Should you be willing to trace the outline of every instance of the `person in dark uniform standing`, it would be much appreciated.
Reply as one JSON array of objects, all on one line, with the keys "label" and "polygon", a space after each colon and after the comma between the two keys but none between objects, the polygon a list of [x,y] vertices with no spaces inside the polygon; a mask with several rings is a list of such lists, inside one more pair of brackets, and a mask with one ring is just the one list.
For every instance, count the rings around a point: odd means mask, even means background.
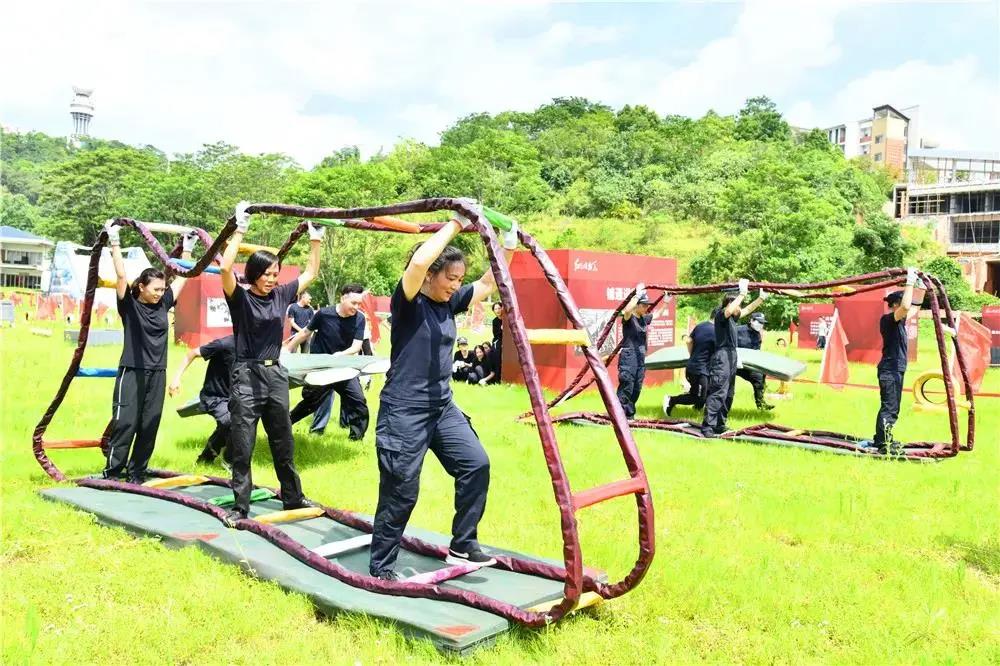
[{"label": "person in dark uniform standing", "polygon": [[692,331],[687,341],[689,358],[685,371],[686,379],[689,385],[689,392],[680,395],[668,397],[665,409],[666,416],[670,416],[673,408],[679,405],[691,405],[697,410],[703,409],[707,395],[709,379],[709,364],[715,348],[714,321],[706,321],[698,324]]},{"label": "person in dark uniform standing", "polygon": [[740,317],[750,314],[763,303],[768,295],[762,289],[758,298],[745,308],[740,307],[748,292],[748,280],[740,279],[738,294],[726,293],[714,317],[715,348],[709,366],[709,385],[701,431],[705,437],[714,437],[725,432],[727,417],[733,403],[735,379],[738,361],[737,352],[737,328],[736,323]]},{"label": "person in dark uniform standing", "polygon": [[231,468],[231,455],[229,446],[230,428],[231,423],[229,405],[231,390],[231,377],[236,354],[235,339],[232,334],[212,341],[188,351],[172,382],[168,387],[169,394],[173,397],[179,394],[181,387],[181,378],[195,358],[203,358],[208,364],[199,398],[202,409],[216,420],[216,427],[196,461],[198,463],[211,463],[222,453],[225,467]]},{"label": "person in dark uniform standing", "polygon": [[492,305],[492,310],[495,316],[492,322],[492,352],[490,360],[496,374],[496,379],[494,383],[499,383],[502,365],[503,320],[504,312],[504,307],[502,303],[498,301]]},{"label": "person in dark uniform standing", "polygon": [[289,415],[288,372],[279,362],[287,308],[314,279],[319,270],[321,245],[325,229],[309,224],[310,253],[307,266],[298,279],[279,286],[277,282],[280,266],[277,256],[265,250],[256,251],[246,262],[245,275],[248,288],[239,287],[233,268],[239,245],[249,226],[248,202],[239,202],[235,216],[237,227],[223,255],[221,274],[223,289],[232,317],[236,348],[230,404],[231,421],[232,477],[235,505],[225,518],[226,525],[233,526],[237,520],[247,518],[252,487],[251,462],[258,421],[262,421],[269,442],[274,466],[281,488],[281,497],[285,510],[309,506],[303,495],[300,480],[294,464],[294,443]]},{"label": "person in dark uniform standing", "polygon": [[[485,510],[489,480],[490,461],[469,419],[453,402],[450,384],[453,347],[457,331],[454,317],[486,298],[496,287],[491,269],[474,283],[461,285],[467,269],[462,251],[448,243],[471,222],[458,215],[427,240],[414,248],[402,277],[391,296],[390,309],[392,315],[390,366],[381,396],[376,429],[376,444],[380,478],[378,503],[375,515],[370,558],[370,575],[387,580],[399,580],[399,574],[393,570],[397,557],[401,538],[417,499],[422,465],[427,451],[432,451],[455,482],[455,512],[447,563],[495,564],[495,560],[482,552],[478,542],[478,524]],[[508,262],[517,244],[516,226],[502,236]]]},{"label": "person in dark uniform standing", "polygon": [[[286,344],[286,348],[292,347],[311,338],[310,351],[314,354],[329,354],[335,356],[349,356],[358,355],[364,345],[365,317],[360,311],[364,287],[359,284],[349,283],[340,288],[340,299],[336,306],[321,308],[313,317],[307,328],[294,336]],[[367,430],[369,421],[369,411],[359,378],[354,378],[324,386],[303,386],[301,400],[291,412],[290,417],[293,424],[311,414],[313,419],[310,431],[319,434],[324,432],[331,416],[334,392],[341,397],[341,421],[349,430],[349,440],[362,440]]]},{"label": "person in dark uniform standing", "polygon": [[[288,323],[293,336],[306,329],[312,319],[315,312],[310,305],[311,301],[311,295],[307,292],[302,292],[296,302],[289,305],[287,312]],[[286,347],[292,352],[309,353],[309,340],[306,339],[297,345]]]},{"label": "person in dark uniform standing", "polygon": [[[124,329],[124,343],[114,389],[112,430],[108,441],[106,465],[102,473],[105,479],[119,479],[124,473],[128,482],[138,484],[145,481],[149,461],[154,449],[164,401],[168,338],[168,311],[173,308],[186,282],[186,278],[176,277],[167,288],[164,273],[156,268],[145,268],[131,286],[127,280],[125,266],[120,247],[120,228],[109,219],[105,225],[116,275],[117,307]],[[182,238],[183,259],[189,259],[198,237],[192,231]]]},{"label": "person in dark uniform standing", "polygon": [[[762,345],[762,333],[767,320],[762,312],[754,312],[751,316],[748,324],[738,326],[737,333],[738,347],[747,349],[760,350]],[[766,379],[763,372],[743,367],[739,367],[736,374],[750,383],[753,389],[755,402],[758,409],[768,411],[774,409],[774,405],[767,403],[764,398],[766,387]]]},{"label": "person in dark uniform standing", "polygon": [[643,283],[639,283],[632,298],[621,313],[623,342],[618,361],[618,383],[617,396],[628,419],[634,418],[645,375],[645,361],[647,341],[647,327],[654,317],[649,312],[650,302]]},{"label": "person in dark uniform standing", "polygon": [[903,387],[903,378],[907,366],[908,340],[906,328],[907,320],[918,311],[912,302],[917,273],[915,268],[908,268],[905,290],[893,292],[884,298],[890,311],[880,317],[879,326],[883,343],[882,356],[877,368],[880,396],[880,408],[877,415],[873,445],[883,452],[893,452],[893,442],[892,429],[898,418]]}]

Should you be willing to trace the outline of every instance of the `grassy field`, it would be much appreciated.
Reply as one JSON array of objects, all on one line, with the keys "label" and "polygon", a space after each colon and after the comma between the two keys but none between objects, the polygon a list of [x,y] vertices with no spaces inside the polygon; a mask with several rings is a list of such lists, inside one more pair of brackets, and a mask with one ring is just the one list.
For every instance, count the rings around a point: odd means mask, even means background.
[{"label": "grassy field", "polygon": [[[653,662],[711,662],[1000,663],[1000,518],[998,503],[1000,399],[982,399],[978,405],[978,448],[937,464],[892,463],[724,441],[696,441],[658,433],[636,433],[655,494],[657,553],[652,569],[637,591],[542,631],[517,630],[470,657],[469,663],[647,664]],[[419,663],[443,659],[427,642],[404,640],[389,624],[353,615],[319,619],[307,599],[246,575],[191,548],[179,551],[96,524],[91,516],[41,499],[35,491],[52,485],[30,454],[30,434],[61,378],[72,351],[57,325],[53,338],[35,337],[22,325],[0,331],[0,378],[2,538],[0,568],[2,587],[3,663]],[[484,542],[556,558],[560,554],[558,518],[534,429],[511,420],[528,405],[520,387],[459,387],[456,401],[472,415],[493,463],[492,497],[480,532]],[[319,439],[297,426],[297,460],[306,492],[326,504],[366,512],[374,511],[377,483],[373,430],[362,444],[349,442],[341,431]],[[795,384],[772,418],[781,423],[869,434],[877,407],[877,392]],[[624,499],[590,508],[580,516],[586,562],[618,576],[631,566],[636,548],[634,502]],[[609,431],[565,425],[559,432],[567,469],[576,490],[623,477],[623,464]],[[49,436],[96,436],[109,416],[111,380],[76,380]],[[181,400],[168,400],[153,464],[188,471],[213,425],[207,418],[181,420],[171,411]],[[412,524],[446,533],[451,521],[452,485],[437,463],[429,459]],[[907,394],[897,434],[902,439],[947,437],[945,418],[913,411]],[[70,476],[92,473],[102,465],[95,450],[55,451],[53,457]],[[759,421],[747,384],[739,381],[734,426]],[[256,482],[275,485],[266,446],[259,442],[254,462]],[[92,348],[84,362],[89,366],[115,366],[118,348]],[[645,390],[640,415],[657,416],[666,387]],[[203,363],[188,372],[185,398],[198,392]],[[919,362],[910,375],[934,362],[925,330]],[[874,368],[853,367],[852,382],[874,383]],[[571,408],[599,408],[599,401],[590,393],[570,403]],[[816,377],[818,351],[794,352],[811,364],[806,377]],[[991,370],[984,390],[1000,391],[1000,371]],[[171,368],[180,361],[182,349],[171,350]]]}]

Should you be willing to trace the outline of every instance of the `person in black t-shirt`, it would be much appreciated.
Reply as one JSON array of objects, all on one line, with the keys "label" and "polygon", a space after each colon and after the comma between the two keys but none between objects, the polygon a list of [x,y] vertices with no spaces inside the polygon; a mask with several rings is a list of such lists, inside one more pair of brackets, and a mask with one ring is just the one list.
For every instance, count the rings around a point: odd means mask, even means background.
[{"label": "person in black t-shirt", "polygon": [[916,268],[908,268],[905,290],[893,292],[884,298],[890,311],[880,317],[879,326],[883,343],[882,356],[877,366],[878,379],[880,391],[880,408],[877,415],[873,445],[883,452],[894,452],[892,429],[898,418],[902,393],[904,374],[907,366],[908,340],[906,325],[908,319],[918,311],[912,304],[914,286],[917,278]]},{"label": "person in black t-shirt", "polygon": [[497,371],[493,364],[491,357],[491,351],[486,343],[474,347],[474,361],[466,379],[467,383],[475,385],[484,385],[497,383]]},{"label": "person in black t-shirt", "polygon": [[725,294],[714,316],[715,348],[709,366],[709,385],[701,431],[704,437],[714,437],[726,431],[727,418],[733,402],[736,372],[738,368],[737,345],[737,322],[741,316],[748,315],[758,308],[768,296],[762,289],[758,298],[745,308],[740,308],[748,290],[748,280],[740,279],[738,294]]},{"label": "person in black t-shirt", "polygon": [[674,407],[678,405],[691,405],[697,410],[703,409],[707,395],[709,379],[709,363],[715,349],[714,321],[706,321],[698,324],[692,331],[686,343],[689,354],[689,358],[685,371],[686,379],[689,385],[689,389],[687,393],[676,396],[668,396],[665,407],[666,416],[670,416]]},{"label": "person in black t-shirt", "polygon": [[[336,306],[321,308],[313,317],[307,328],[291,338],[285,348],[291,347],[312,337],[310,348],[312,353],[339,356],[357,355],[363,347],[365,324],[365,317],[359,310],[362,301],[363,285],[353,283],[344,285],[340,291],[340,300]],[[349,440],[362,440],[367,429],[369,421],[369,411],[359,378],[355,378],[323,386],[303,386],[301,400],[291,412],[290,417],[293,424],[309,415],[314,415],[310,431],[322,435],[330,419],[335,391],[341,398],[341,421],[350,431]]]},{"label": "person in black t-shirt", "polygon": [[231,423],[229,405],[231,390],[231,377],[235,359],[235,339],[232,334],[212,341],[188,351],[172,382],[168,387],[169,394],[173,397],[179,394],[181,386],[181,378],[195,358],[203,358],[208,364],[199,397],[201,406],[205,413],[209,414],[216,420],[216,427],[196,461],[198,463],[211,463],[222,453],[225,467],[231,467],[231,454],[229,446],[230,428]]},{"label": "person in black t-shirt", "polygon": [[452,375],[452,379],[456,381],[467,381],[470,372],[474,365],[476,358],[475,354],[469,350],[468,341],[464,336],[457,339],[457,348],[453,358]]},{"label": "person in black t-shirt", "polygon": [[[490,268],[476,283],[461,285],[467,269],[462,251],[448,244],[459,232],[473,225],[460,215],[415,248],[389,302],[392,316],[390,366],[381,396],[376,429],[376,445],[380,475],[379,498],[374,520],[369,564],[371,576],[397,581],[400,577],[394,570],[401,538],[417,499],[422,465],[427,451],[432,451],[455,482],[455,514],[447,563],[473,563],[485,566],[496,562],[479,548],[477,526],[484,512],[489,484],[489,459],[469,419],[453,402],[451,388],[452,351],[456,336],[455,316],[488,296],[496,287]],[[516,226],[502,236],[508,262],[517,243]]]},{"label": "person in black t-shirt", "polygon": [[[741,325],[737,327],[737,337],[738,347],[747,349],[760,350],[762,345],[762,336],[766,320],[765,315],[761,312],[753,312],[747,325]],[[764,398],[766,387],[766,378],[763,372],[744,367],[739,367],[736,374],[751,384],[754,392],[755,404],[759,410],[769,411],[774,409],[774,405],[767,403]]]},{"label": "person in black t-shirt", "polygon": [[[300,332],[305,330],[315,313],[310,305],[311,301],[311,295],[304,291],[299,296],[298,301],[289,305],[286,315],[293,337]],[[287,349],[292,352],[309,353],[309,340],[307,339],[296,345],[286,345]]]},{"label": "person in black t-shirt", "polygon": [[288,372],[279,362],[287,308],[318,274],[324,229],[309,223],[310,252],[307,266],[298,279],[283,285],[277,285],[280,263],[278,257],[265,250],[256,251],[247,261],[245,270],[246,290],[238,285],[233,267],[240,243],[249,226],[248,202],[240,202],[235,213],[237,227],[224,253],[221,268],[223,290],[231,313],[236,349],[230,402],[232,477],[235,505],[225,516],[224,522],[231,526],[248,515],[252,488],[251,463],[258,421],[262,422],[269,441],[274,467],[281,489],[280,495],[285,510],[308,506],[294,462],[294,442],[289,414],[289,389]]},{"label": "person in black t-shirt", "polygon": [[[124,327],[124,344],[114,391],[112,431],[107,446],[107,460],[103,475],[106,479],[117,479],[124,473],[130,483],[142,484],[145,480],[149,460],[152,454],[161,417],[164,397],[169,325],[167,312],[173,307],[186,282],[185,278],[175,277],[170,286],[166,285],[164,272],[154,268],[145,268],[132,285],[128,284],[120,246],[120,230],[110,219],[105,226],[116,274],[117,307]],[[190,259],[198,236],[191,232],[182,238],[183,259]]]},{"label": "person in black t-shirt", "polygon": [[492,322],[492,346],[491,361],[496,373],[496,381],[490,383],[499,383],[502,367],[503,322],[504,312],[504,308],[502,303],[498,301],[493,304],[492,309],[495,316]]},{"label": "person in black t-shirt", "polygon": [[618,383],[617,396],[628,419],[634,418],[645,375],[645,361],[647,342],[647,328],[654,316],[649,313],[651,302],[646,293],[644,284],[639,283],[632,298],[622,311],[622,331],[623,341],[618,360]]}]

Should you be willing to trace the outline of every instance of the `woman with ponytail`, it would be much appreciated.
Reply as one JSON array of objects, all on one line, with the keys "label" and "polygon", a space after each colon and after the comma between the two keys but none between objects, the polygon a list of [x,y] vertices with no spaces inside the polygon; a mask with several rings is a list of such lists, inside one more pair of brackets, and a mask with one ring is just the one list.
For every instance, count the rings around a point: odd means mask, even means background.
[{"label": "woman with ponytail", "polygon": [[[166,384],[165,380],[168,340],[168,311],[173,308],[186,282],[185,278],[177,277],[167,286],[164,272],[154,268],[146,268],[132,284],[128,284],[120,246],[120,230],[110,219],[105,225],[116,275],[117,307],[124,329],[124,343],[114,390],[112,431],[108,444],[104,478],[119,479],[124,475],[128,482],[140,484],[145,481],[148,464],[153,451],[161,416]],[[182,237],[183,259],[189,259],[198,237],[192,232]]]}]

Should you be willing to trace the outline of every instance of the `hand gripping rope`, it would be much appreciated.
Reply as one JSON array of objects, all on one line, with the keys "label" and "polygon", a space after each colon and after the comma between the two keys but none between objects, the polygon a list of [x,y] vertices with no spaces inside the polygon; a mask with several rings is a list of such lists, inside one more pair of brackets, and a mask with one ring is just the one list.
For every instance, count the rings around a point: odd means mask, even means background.
[{"label": "hand gripping rope", "polygon": [[[252,204],[247,211],[305,218],[354,229],[385,232],[430,233],[441,228],[442,224],[416,224],[390,216],[447,210],[467,217],[483,241],[505,310],[506,326],[518,355],[559,514],[563,541],[563,568],[516,557],[498,557],[498,567],[519,573],[563,581],[563,599],[545,611],[526,610],[474,592],[427,583],[385,581],[349,571],[293,541],[274,526],[250,519],[239,521],[236,527],[254,532],[305,563],[348,584],[377,593],[447,600],[484,610],[528,626],[541,626],[559,620],[578,605],[586,592],[607,599],[622,595],[637,586],[650,566],[654,553],[654,521],[652,497],[643,465],[609,377],[594,345],[583,345],[584,353],[605,404],[630,477],[577,493],[571,491],[559,449],[552,420],[545,401],[508,267],[488,216],[502,226],[504,218],[465,199],[434,198],[383,206],[351,209],[311,208],[272,203]],[[584,569],[575,513],[591,505],[625,495],[633,495],[637,506],[639,547],[636,561],[626,577],[614,583],[602,583]],[[46,448],[57,448],[61,443],[44,441],[44,434],[78,371],[87,343],[101,251],[108,238],[103,231],[92,248],[77,348],[54,399],[33,432],[33,451],[44,471],[59,482],[67,478],[46,455]],[[122,217],[115,222],[135,229],[171,275],[196,277],[218,258],[220,250],[236,229],[235,218],[230,218],[214,241],[205,230],[196,229],[207,250],[190,268],[171,262],[182,251],[179,244],[168,254],[150,232],[167,228]],[[586,329],[568,288],[544,250],[523,229],[518,232],[519,239],[537,261],[571,322],[580,332]],[[221,518],[224,512],[219,506],[167,489],[133,485],[114,480],[80,479],[75,482],[82,486],[135,493],[173,501]],[[325,515],[354,528],[371,533],[371,523],[349,512],[324,507]],[[406,536],[402,546],[415,552],[443,559],[447,549]],[[283,258],[308,227],[303,219],[277,252]],[[105,446],[110,432],[110,423],[100,440],[86,441],[81,446]],[[195,481],[229,487],[228,479],[209,478]],[[160,471],[152,475],[167,478],[180,476],[176,472]]]},{"label": "hand gripping rope", "polygon": [[[961,443],[956,394],[948,364],[947,348],[942,320],[942,312],[947,325],[954,330],[957,323],[945,290],[939,279],[932,275],[918,273],[927,288],[944,383],[951,436],[951,442],[914,442],[906,445],[903,458],[943,458],[956,456],[961,451],[971,451],[974,445],[975,431],[974,397],[963,350],[956,336],[951,336],[967,402],[961,406],[968,409],[966,443]],[[865,292],[901,285],[905,282],[906,269],[894,268],[889,270],[822,282],[801,284],[757,282],[749,284],[751,290],[760,289],[799,300],[841,298]],[[864,452],[859,438],[834,432],[794,430],[780,425],[765,423],[726,433],[722,438],[737,439],[777,440],[805,445],[814,448],[828,448]],[[662,285],[649,284],[646,289],[661,291],[653,306],[668,294],[679,295],[714,293],[736,288],[736,282],[696,286]],[[697,437],[702,435],[686,421],[673,419],[639,419],[631,422],[631,427],[678,432]],[[588,376],[591,367],[584,367],[564,389],[546,405],[550,409],[571,399],[590,386],[595,379]],[[614,327],[617,318],[634,294],[634,289],[616,308],[594,344],[598,348],[606,342]],[[606,424],[610,421],[606,415],[576,412],[557,416],[555,422],[572,421]],[[604,362],[607,368],[623,346],[620,341]],[[521,419],[531,418],[531,413],[525,413]]]}]

